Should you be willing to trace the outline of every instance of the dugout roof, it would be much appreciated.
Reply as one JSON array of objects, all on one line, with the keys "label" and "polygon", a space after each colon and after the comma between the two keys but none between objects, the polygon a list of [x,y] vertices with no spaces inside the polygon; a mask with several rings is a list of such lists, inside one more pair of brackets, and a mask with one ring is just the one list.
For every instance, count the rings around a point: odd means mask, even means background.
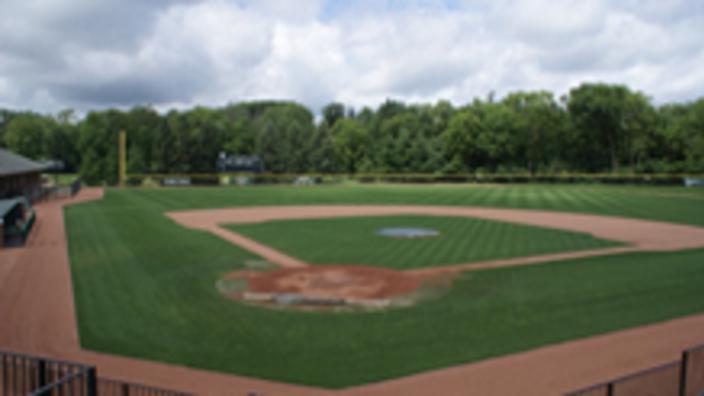
[{"label": "dugout roof", "polygon": [[47,169],[46,165],[36,162],[1,148],[0,149],[0,177],[30,173],[41,172]]}]

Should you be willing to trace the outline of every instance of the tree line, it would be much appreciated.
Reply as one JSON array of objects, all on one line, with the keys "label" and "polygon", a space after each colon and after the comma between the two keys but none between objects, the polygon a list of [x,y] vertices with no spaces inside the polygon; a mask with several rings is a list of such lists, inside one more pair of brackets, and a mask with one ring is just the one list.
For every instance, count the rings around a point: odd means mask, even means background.
[{"label": "tree line", "polygon": [[0,110],[0,145],[29,158],[63,160],[68,172],[76,172],[88,183],[115,183],[117,178],[117,137],[120,130],[127,131],[128,173],[214,173],[219,152],[261,156],[269,173],[417,173],[450,174],[481,172],[555,173],[559,172],[704,173],[704,97],[692,102],[654,106],[648,97],[623,85],[584,83],[558,99],[548,91],[515,92],[495,101],[492,95],[457,107],[444,100],[433,104],[408,104],[389,99],[374,110],[367,107],[357,110],[333,102],[324,107],[318,120],[308,108],[294,102],[266,101],[236,103],[220,108],[197,107],[183,111],[172,110],[162,114],[149,107],[139,106],[126,111],[112,109],[90,112],[79,120],[71,109],[52,115]]}]

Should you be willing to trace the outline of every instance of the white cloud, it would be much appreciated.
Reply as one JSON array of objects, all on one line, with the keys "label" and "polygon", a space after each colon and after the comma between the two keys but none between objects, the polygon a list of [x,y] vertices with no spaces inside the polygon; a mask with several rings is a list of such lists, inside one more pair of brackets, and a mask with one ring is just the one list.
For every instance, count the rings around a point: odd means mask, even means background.
[{"label": "white cloud", "polygon": [[699,37],[704,21],[704,3],[694,0],[628,0],[614,5],[601,0],[460,1],[456,7],[442,2],[412,1],[402,3],[385,1],[327,2],[320,0],[157,0],[153,1],[83,0],[12,0],[3,5],[0,30],[0,106],[55,111],[63,107],[90,108],[152,104],[162,109],[171,106],[220,105],[233,101],[257,98],[290,99],[301,101],[315,110],[335,99],[355,106],[376,105],[388,97],[411,101],[432,101],[445,98],[461,104],[494,91],[501,95],[513,90],[549,89],[559,95],[580,82],[590,80],[625,83],[654,97],[657,102],[690,100],[704,93],[704,45]]},{"label": "white cloud", "polygon": [[13,96],[13,94],[11,91],[10,85],[7,79],[5,78],[1,78],[0,76],[0,98],[7,98]]},{"label": "white cloud", "polygon": [[321,11],[324,4],[324,0],[298,0],[292,1],[270,0],[251,0],[244,3],[251,9],[262,15],[275,18],[279,20],[306,22],[317,17]]},{"label": "white cloud", "polygon": [[565,0],[561,1],[547,0],[519,0],[517,1],[500,1],[498,6],[496,23],[501,25],[498,27],[514,33],[514,39],[523,41],[528,40],[532,43],[539,46],[543,44],[565,43],[577,38],[595,34],[603,28],[605,17],[608,11],[600,0]]}]

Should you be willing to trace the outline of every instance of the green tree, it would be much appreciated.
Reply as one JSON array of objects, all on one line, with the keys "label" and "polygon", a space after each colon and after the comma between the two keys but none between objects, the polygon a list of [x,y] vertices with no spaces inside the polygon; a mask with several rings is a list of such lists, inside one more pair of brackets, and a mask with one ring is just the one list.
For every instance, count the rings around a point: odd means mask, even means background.
[{"label": "green tree", "polygon": [[118,152],[117,148],[119,131],[125,129],[127,125],[127,118],[124,112],[112,110],[97,112],[90,112],[79,126],[78,148],[82,155],[82,159],[79,174],[84,181],[90,184],[97,184],[101,183],[116,184],[118,175]]},{"label": "green tree", "polygon": [[323,119],[323,123],[329,127],[333,127],[337,121],[345,117],[345,106],[340,103],[334,102],[325,106],[322,111]]},{"label": "green tree", "polygon": [[704,171],[704,99],[699,99],[690,106],[689,113],[685,121],[685,129],[689,132],[688,137],[689,143],[686,151],[686,155],[688,162],[688,167],[693,171]]},{"label": "green tree", "polygon": [[143,173],[156,172],[165,167],[160,162],[157,156],[157,147],[165,142],[161,138],[161,129],[165,127],[163,119],[153,108],[139,106],[131,109],[126,115],[126,120],[127,124],[125,129],[127,137],[127,169],[129,173]]},{"label": "green tree", "polygon": [[514,153],[512,157],[512,162],[519,166],[524,168],[533,173],[539,168],[545,168],[555,164],[559,160],[561,150],[564,146],[567,123],[567,114],[554,99],[552,93],[545,91],[535,92],[518,92],[510,94],[503,99],[502,103],[512,112],[511,119],[513,133],[511,139],[514,146]]},{"label": "green tree", "polygon": [[72,109],[66,109],[59,112],[54,118],[49,120],[49,128],[46,132],[45,141],[45,154],[47,159],[59,160],[64,163],[64,172],[76,172],[80,166],[81,158],[78,148],[78,128],[76,116]]},{"label": "green tree", "polygon": [[515,124],[513,118],[513,114],[509,108],[503,104],[492,101],[490,102],[475,102],[472,109],[479,117],[480,124],[479,133],[476,137],[475,142],[484,159],[483,163],[477,164],[489,170],[495,171],[500,168],[511,168],[515,164],[514,159],[516,156],[518,141],[512,138],[515,136]]},{"label": "green tree", "polygon": [[692,103],[662,106],[658,111],[658,119],[657,136],[661,137],[662,143],[656,147],[661,150],[655,157],[661,159],[660,170],[687,172],[704,172],[704,99],[700,99]]},{"label": "green tree", "polygon": [[9,150],[35,160],[46,159],[46,152],[47,138],[50,134],[51,129],[50,122],[45,118],[38,114],[32,113],[23,113],[14,116],[7,126],[4,136],[4,142]]},{"label": "green tree", "polygon": [[0,109],[0,147],[7,147],[4,137],[8,126],[10,122],[17,114],[17,112],[5,109]]},{"label": "green tree", "polygon": [[328,128],[321,126],[315,129],[311,139],[308,144],[309,145],[308,156],[309,161],[308,166],[309,171],[321,173],[335,173],[345,171],[341,165],[341,160],[338,155],[336,150],[332,133]]},{"label": "green tree", "polygon": [[357,172],[360,163],[366,154],[367,146],[369,142],[367,133],[361,125],[356,120],[350,119],[342,119],[333,126],[332,133],[332,140],[334,149],[338,157],[342,163],[345,171],[350,174]]},{"label": "green tree", "polygon": [[649,161],[653,151],[658,143],[656,132],[657,115],[656,111],[650,104],[648,99],[642,93],[631,93],[627,98],[624,108],[623,122],[624,138],[624,148],[622,154],[624,162],[628,163],[631,170],[638,170],[642,168],[643,164]]},{"label": "green tree", "polygon": [[486,157],[484,152],[479,148],[478,141],[482,131],[482,126],[479,117],[469,110],[462,110],[455,113],[450,120],[447,128],[442,134],[445,149],[444,150],[448,158],[448,164],[445,170],[451,173],[471,171],[479,165],[484,163]]},{"label": "green tree", "polygon": [[607,169],[618,171],[621,164],[628,160],[629,154],[633,150],[631,144],[641,138],[641,134],[645,133],[643,126],[648,123],[648,118],[652,117],[652,108],[643,94],[631,92],[626,86],[620,85],[596,84],[583,84],[570,91],[567,101],[567,106],[574,130],[574,141],[572,147],[578,150],[577,155],[585,169],[597,171]]},{"label": "green tree", "polygon": [[310,147],[308,143],[312,141],[314,135],[313,116],[307,108],[294,103],[282,102],[269,104],[267,108],[257,116],[254,122],[254,128],[256,135],[256,151],[263,159],[268,170],[276,173],[297,172],[303,171],[303,164],[307,164]]},{"label": "green tree", "polygon": [[186,150],[185,156],[187,159],[189,167],[188,171],[198,173],[211,173],[215,171],[218,153],[222,150],[225,143],[225,119],[220,112],[204,107],[197,107],[181,114],[184,137],[184,142],[187,142],[187,146],[181,148]]}]

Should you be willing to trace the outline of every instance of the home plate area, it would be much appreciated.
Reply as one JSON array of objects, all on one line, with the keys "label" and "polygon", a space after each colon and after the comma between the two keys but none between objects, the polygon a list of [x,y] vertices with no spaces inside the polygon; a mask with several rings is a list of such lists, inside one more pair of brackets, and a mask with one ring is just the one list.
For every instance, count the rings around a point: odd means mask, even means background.
[{"label": "home plate area", "polygon": [[383,268],[363,266],[344,266],[326,265],[297,268],[284,268],[271,271],[242,270],[230,273],[218,282],[218,289],[226,296],[236,300],[263,306],[276,307],[289,307],[307,310],[318,309],[353,310],[357,309],[368,310],[409,306],[420,300],[439,295],[450,287],[450,277],[446,275],[429,277]]}]

